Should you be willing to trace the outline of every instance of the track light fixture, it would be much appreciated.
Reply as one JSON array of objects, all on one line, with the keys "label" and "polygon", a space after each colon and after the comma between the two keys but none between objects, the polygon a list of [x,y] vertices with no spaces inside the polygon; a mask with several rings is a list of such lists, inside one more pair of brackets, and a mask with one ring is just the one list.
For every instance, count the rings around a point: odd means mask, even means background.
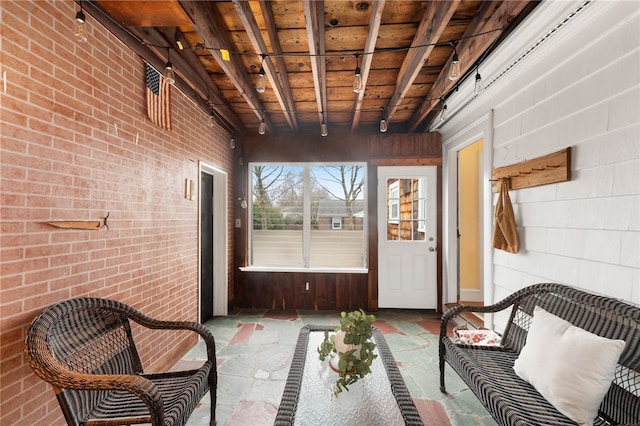
[{"label": "track light fixture", "polygon": [[379,124],[379,130],[381,133],[385,133],[388,129],[387,124],[385,117],[385,108],[383,105],[382,110],[382,117]]},{"label": "track light fixture", "polygon": [[362,89],[362,79],[361,70],[359,66],[359,57],[360,55],[361,54],[357,53],[354,55],[356,59],[356,67],[354,73],[353,87],[353,91],[356,93],[360,93]]},{"label": "track light fixture", "polygon": [[455,43],[451,42],[451,46],[452,46],[454,50],[454,54],[452,58],[449,74],[448,78],[453,81],[457,80],[461,77],[461,73],[459,59]]},{"label": "track light fixture", "polygon": [[326,123],[325,120],[324,112],[322,112],[321,132],[321,136],[325,138],[328,134],[328,128]]},{"label": "track light fixture", "polygon": [[262,54],[261,57],[262,57],[261,66],[259,70],[258,77],[255,84],[255,88],[258,93],[264,93],[266,89],[265,72],[263,66],[264,61],[267,56],[266,54]]},{"label": "track light fixture", "polygon": [[86,18],[82,8],[82,2],[80,2],[80,10],[76,14],[73,26],[73,33],[76,41],[81,42],[86,42],[87,40],[85,25]]},{"label": "track light fixture", "polygon": [[168,60],[165,66],[164,75],[164,77],[168,84],[172,84],[171,85],[175,83],[175,76],[170,58],[170,49],[168,49],[168,53],[167,58]]}]

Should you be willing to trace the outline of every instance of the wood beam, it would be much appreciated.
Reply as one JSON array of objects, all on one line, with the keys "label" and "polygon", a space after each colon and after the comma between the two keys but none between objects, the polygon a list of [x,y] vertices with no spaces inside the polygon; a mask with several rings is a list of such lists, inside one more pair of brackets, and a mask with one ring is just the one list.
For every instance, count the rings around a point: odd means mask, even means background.
[{"label": "wood beam", "polygon": [[396,87],[387,107],[388,122],[397,110],[427,60],[429,55],[435,46],[447,26],[460,2],[460,0],[447,1],[428,2],[424,15],[418,28],[416,34],[401,66],[396,83]]},{"label": "wood beam", "polygon": [[[483,2],[479,10],[468,27],[460,41],[457,42],[456,46],[461,72],[464,75],[494,42],[500,36],[502,32],[518,15],[527,5],[529,1],[492,1],[490,2]],[[414,132],[422,123],[428,115],[439,102],[439,98],[443,96],[460,82],[448,79],[449,70],[453,55],[452,53],[426,97],[425,101],[416,111],[410,121],[409,132]],[[476,34],[487,33],[481,36],[475,37]]]},{"label": "wood beam", "polygon": [[[141,39],[136,37],[130,30],[123,27],[104,11],[94,1],[85,1],[82,8],[93,17],[98,22],[143,60],[160,72],[164,69],[166,62],[166,58],[158,54],[148,46]],[[209,115],[212,107],[200,94],[193,86],[193,82],[185,80],[182,76],[176,74],[176,80],[174,86],[195,103],[199,107]],[[235,131],[243,134],[245,126],[229,108],[230,114],[222,114],[216,111],[221,122],[220,124],[230,132]]]},{"label": "wood beam", "polygon": [[217,10],[214,2],[178,0],[181,5],[194,24],[195,32],[201,37],[209,51],[231,81],[257,117],[263,119],[268,129],[273,129],[273,125],[264,112],[265,108],[257,95],[246,70],[237,56],[230,53],[228,61],[224,59],[220,49],[232,50],[234,44],[229,35],[229,29]]},{"label": "wood beam", "polygon": [[188,46],[188,42],[179,29],[174,27],[164,29],[165,36],[154,27],[130,28],[134,34],[142,39],[160,58],[166,58],[168,49],[178,53],[172,54],[170,58],[173,65],[175,73],[181,75],[184,79],[210,106],[222,119],[232,124],[236,130],[243,129],[245,125],[235,113],[229,107],[218,88],[212,81],[203,65],[191,49],[175,50],[178,39],[184,46]]},{"label": "wood beam", "polygon": [[[293,129],[297,128],[297,121],[294,114],[294,108],[293,97],[289,84],[286,85],[287,90],[283,86],[273,63],[269,57],[263,57],[264,59],[262,64],[266,75],[270,82],[275,95],[289,125]],[[245,29],[255,51],[262,55],[267,55],[268,49],[250,6],[249,2],[245,0],[233,0],[234,4]],[[269,21],[265,15],[265,21],[268,27],[271,26],[269,33],[271,38],[271,43],[277,58],[283,59],[279,55],[281,51],[274,24],[271,9],[263,2],[261,2],[262,11],[267,13],[270,17]],[[288,78],[286,74],[286,68],[279,68],[284,73],[282,80],[288,82]],[[275,34],[275,38],[271,37],[271,34]]]},{"label": "wood beam", "polygon": [[366,86],[374,55],[373,54],[380,29],[381,20],[386,0],[374,0],[370,17],[369,26],[369,30],[365,44],[365,46],[361,69],[362,85],[362,90],[358,93],[354,102],[354,114],[351,127],[352,130],[356,130],[359,124],[360,118],[360,110],[363,104]]},{"label": "wood beam", "polygon": [[310,54],[310,59],[314,81],[314,87],[318,112],[319,124],[324,119],[323,114],[327,113],[326,65],[325,55],[324,6],[324,0],[302,0],[303,7],[306,23],[306,29]]}]

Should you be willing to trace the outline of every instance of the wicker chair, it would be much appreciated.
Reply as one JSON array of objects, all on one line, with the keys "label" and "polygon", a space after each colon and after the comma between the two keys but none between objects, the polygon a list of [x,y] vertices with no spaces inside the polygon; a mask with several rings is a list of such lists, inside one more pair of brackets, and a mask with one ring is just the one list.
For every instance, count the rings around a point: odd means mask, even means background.
[{"label": "wicker chair", "polygon": [[[528,383],[518,377],[513,369],[514,363],[525,343],[535,305],[581,328],[606,338],[625,340],[626,345],[618,362],[613,382],[599,408],[598,416],[594,421],[594,425],[640,425],[640,307],[614,298],[593,294],[573,287],[551,283],[543,283],[529,286],[517,291],[494,305],[482,307],[458,306],[445,313],[442,317],[439,345],[441,391],[445,392],[445,361],[460,376],[500,425],[576,425],[573,421],[562,414]],[[505,310],[509,313],[509,320],[503,333],[501,346],[479,346],[458,344],[448,336],[448,322],[463,312],[498,312]]]},{"label": "wicker chair", "polygon": [[[210,390],[211,400],[211,425],[215,425],[216,390],[217,380],[214,337],[205,327],[197,323],[154,320],[126,305],[115,301],[96,298],[76,298],[52,305],[35,318],[28,332],[25,343],[25,354],[30,365],[38,376],[52,385],[68,425],[110,425],[151,424],[155,426],[184,425],[202,397]],[[208,358],[200,368],[187,371],[145,374],[135,345],[129,319],[149,329],[188,330],[198,333],[206,343]]]}]

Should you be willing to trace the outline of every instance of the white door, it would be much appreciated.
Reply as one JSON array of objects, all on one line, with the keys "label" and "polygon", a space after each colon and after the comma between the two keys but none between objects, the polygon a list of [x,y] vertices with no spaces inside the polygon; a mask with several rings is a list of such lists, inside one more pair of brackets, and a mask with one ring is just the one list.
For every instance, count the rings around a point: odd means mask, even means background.
[{"label": "white door", "polygon": [[378,167],[378,257],[379,269],[378,280],[379,308],[435,309],[437,304],[437,222],[437,168],[433,166],[409,166],[405,167]]}]

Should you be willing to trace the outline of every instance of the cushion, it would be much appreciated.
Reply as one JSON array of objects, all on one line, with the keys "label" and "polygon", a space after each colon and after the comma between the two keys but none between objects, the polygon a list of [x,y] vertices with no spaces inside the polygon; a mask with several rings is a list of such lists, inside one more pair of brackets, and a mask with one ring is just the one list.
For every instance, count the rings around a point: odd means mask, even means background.
[{"label": "cushion", "polygon": [[611,340],[586,331],[536,306],[531,326],[524,346],[514,364],[516,374],[532,385],[560,412],[581,425],[592,425],[600,404],[612,382],[617,362],[625,345],[624,340]]},{"label": "cushion", "polygon": [[489,346],[499,346],[501,341],[501,336],[493,330],[483,329],[471,330],[459,328],[454,330],[454,342],[458,344]]}]

